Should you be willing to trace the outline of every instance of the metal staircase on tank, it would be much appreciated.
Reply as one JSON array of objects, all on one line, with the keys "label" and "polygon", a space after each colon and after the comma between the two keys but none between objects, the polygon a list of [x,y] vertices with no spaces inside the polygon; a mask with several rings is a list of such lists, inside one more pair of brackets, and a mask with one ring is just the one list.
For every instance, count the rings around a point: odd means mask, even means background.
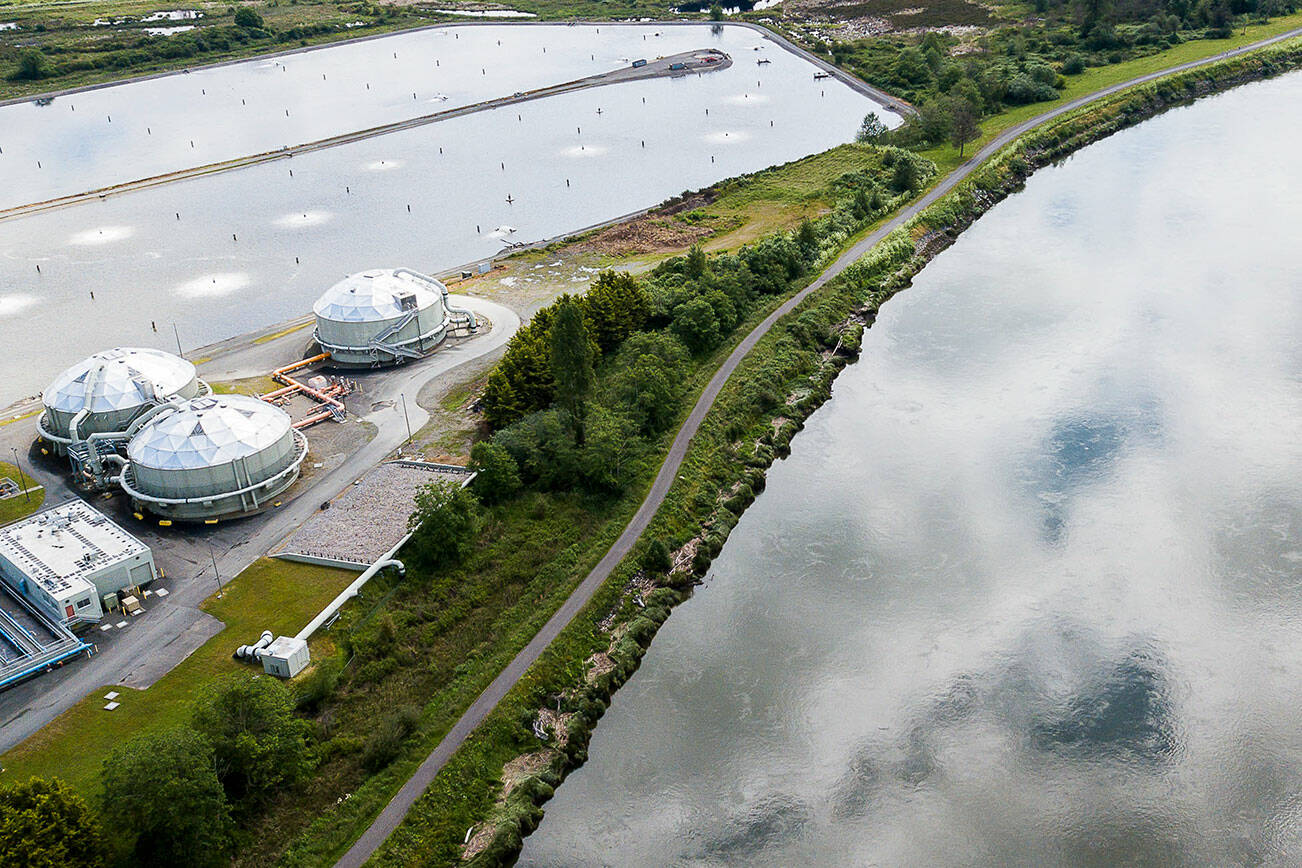
[{"label": "metal staircase on tank", "polygon": [[372,338],[367,344],[372,351],[382,351],[392,354],[395,358],[402,357],[413,359],[419,359],[423,356],[416,351],[400,345],[388,343],[388,340],[414,320],[417,315],[418,311],[413,309],[406,312],[402,317],[387,328]]}]

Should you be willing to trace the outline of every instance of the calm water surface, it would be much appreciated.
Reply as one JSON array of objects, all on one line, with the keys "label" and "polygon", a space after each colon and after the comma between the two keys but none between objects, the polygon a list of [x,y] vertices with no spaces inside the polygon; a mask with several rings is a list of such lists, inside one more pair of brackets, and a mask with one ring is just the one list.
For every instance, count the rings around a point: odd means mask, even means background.
[{"label": "calm water surface", "polygon": [[[812,67],[746,28],[727,27],[717,34],[707,25],[504,25],[498,24],[428,29],[66,95],[43,107],[30,100],[0,108],[0,208],[30,203],[326,138],[626,67],[632,60],[715,46],[736,54],[737,69],[723,75],[738,82],[780,79],[798,67],[812,87]],[[781,71],[755,64],[760,57],[784,64]]]},{"label": "calm water surface", "polygon": [[1280,145],[1302,133],[1302,76],[1294,75],[1197,103],[1115,136],[1032,178],[1025,191],[993,209],[883,310],[857,365],[849,367],[737,528],[698,595],[675,612],[597,730],[588,763],[561,787],[521,859],[523,865],[1297,865],[1302,858],[1302,346],[1302,282],[1296,230],[1302,223],[1302,163]]},{"label": "calm water surface", "polygon": [[[721,46],[738,59],[728,70],[698,76],[644,81],[587,90],[464,117],[253,167],[117,196],[0,223],[0,405],[40,389],[60,370],[96,348],[125,344],[174,349],[173,322],[187,350],[303,314],[326,287],[347,273],[379,266],[403,265],[435,273],[500,252],[507,242],[547,239],[653,205],[679,192],[815,153],[850,140],[872,102],[836,81],[814,81],[814,67],[750,30],[737,27],[602,27],[591,34],[609,68],[619,55],[635,56],[645,34],[661,54],[677,48]],[[260,128],[225,105],[195,115],[184,99],[159,97],[158,105],[185,123],[232,131],[255,150]],[[484,25],[485,31],[517,40],[575,39],[584,28]],[[322,64],[336,51],[380,55],[377,65],[393,52],[388,38],[287,59],[293,80],[295,64]],[[154,106],[154,88],[188,86],[191,75],[95,91],[120,98],[141,87],[139,105]],[[117,141],[92,160],[95,178],[112,178],[116,159],[134,153],[130,144]],[[47,137],[73,148],[100,149],[93,132],[54,130]],[[401,59],[412,41],[448,42],[448,30],[393,37]],[[211,71],[238,82],[257,75],[257,61]],[[0,166],[0,189],[33,173]],[[338,129],[340,120],[326,114],[317,132],[299,131],[303,138]],[[390,85],[407,87],[408,69],[385,72]],[[534,86],[574,77],[577,71],[556,69]],[[339,110],[355,130],[354,105],[344,93]],[[500,79],[497,96],[525,86],[520,79]],[[481,75],[462,58],[462,81]],[[339,77],[359,74],[347,64],[338,67]],[[472,28],[456,28],[466,42]]]}]

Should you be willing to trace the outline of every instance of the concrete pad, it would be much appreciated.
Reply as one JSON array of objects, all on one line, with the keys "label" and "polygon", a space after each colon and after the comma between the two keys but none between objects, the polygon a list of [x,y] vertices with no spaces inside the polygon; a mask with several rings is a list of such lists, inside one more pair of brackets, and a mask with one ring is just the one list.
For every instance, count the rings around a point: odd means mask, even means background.
[{"label": "concrete pad", "polygon": [[123,621],[116,623],[116,627],[120,628],[124,628],[128,625],[128,621]]},{"label": "concrete pad", "polygon": [[98,628],[102,631],[106,632],[114,628],[112,624],[103,624]]},{"label": "concrete pad", "polygon": [[169,595],[169,591],[165,589],[160,589],[153,593],[160,597],[165,597]]},{"label": "concrete pad", "polygon": [[119,697],[119,693],[115,691],[111,691],[103,697],[107,700],[111,701],[115,700]]},{"label": "concrete pad", "polygon": [[110,711],[114,710],[119,707],[120,703],[114,701],[108,703],[104,706],[104,710]]}]

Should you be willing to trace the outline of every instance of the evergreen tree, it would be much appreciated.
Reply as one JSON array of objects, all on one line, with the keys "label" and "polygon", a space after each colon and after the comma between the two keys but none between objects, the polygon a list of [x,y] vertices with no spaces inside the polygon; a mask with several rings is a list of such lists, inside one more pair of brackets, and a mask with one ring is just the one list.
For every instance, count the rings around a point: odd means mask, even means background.
[{"label": "evergreen tree", "polygon": [[0,864],[39,868],[95,868],[102,865],[102,834],[97,818],[77,792],[57,778],[49,780],[33,777],[27,782],[0,786]]},{"label": "evergreen tree", "polygon": [[551,329],[551,350],[550,365],[555,387],[556,403],[566,416],[575,444],[581,446],[584,441],[584,426],[587,402],[594,380],[594,353],[579,304],[572,296],[566,295],[557,302],[555,319]]},{"label": "evergreen tree", "polygon": [[583,309],[594,339],[603,353],[607,353],[614,349],[625,339],[644,325],[650,315],[651,306],[649,294],[632,275],[607,269],[599,275],[583,298]]}]

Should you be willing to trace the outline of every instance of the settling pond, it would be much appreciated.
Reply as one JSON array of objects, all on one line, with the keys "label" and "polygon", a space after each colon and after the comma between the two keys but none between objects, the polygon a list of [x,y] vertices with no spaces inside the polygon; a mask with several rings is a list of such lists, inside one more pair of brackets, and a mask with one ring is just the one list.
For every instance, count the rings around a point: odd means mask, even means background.
[{"label": "settling pond", "polygon": [[1295,74],[1183,107],[1086,149],[992,210],[883,309],[857,364],[847,369],[733,534],[699,593],[674,613],[596,731],[588,763],[559,789],[521,865],[1173,865],[1296,864],[1302,841],[1302,407],[1302,283],[1296,232],[1302,221],[1302,165],[1288,147],[1301,131],[1302,75]]},{"label": "settling pond", "polygon": [[667,25],[585,26],[478,25],[428,30],[70,95],[42,108],[26,103],[1,108],[0,188],[11,204],[31,202],[411,117],[617,68],[632,58],[717,46],[735,57],[732,68],[707,74],[612,85],[505,107],[285,159],[0,222],[1,405],[43,387],[50,377],[91,350],[120,344],[175,349],[174,322],[186,350],[301,315],[327,286],[351,271],[400,264],[435,273],[500,252],[506,243],[550,238],[656,204],[679,192],[818,152],[850,140],[868,110],[894,125],[900,119],[836,80],[814,80],[815,67],[752,30],[735,26]]}]

